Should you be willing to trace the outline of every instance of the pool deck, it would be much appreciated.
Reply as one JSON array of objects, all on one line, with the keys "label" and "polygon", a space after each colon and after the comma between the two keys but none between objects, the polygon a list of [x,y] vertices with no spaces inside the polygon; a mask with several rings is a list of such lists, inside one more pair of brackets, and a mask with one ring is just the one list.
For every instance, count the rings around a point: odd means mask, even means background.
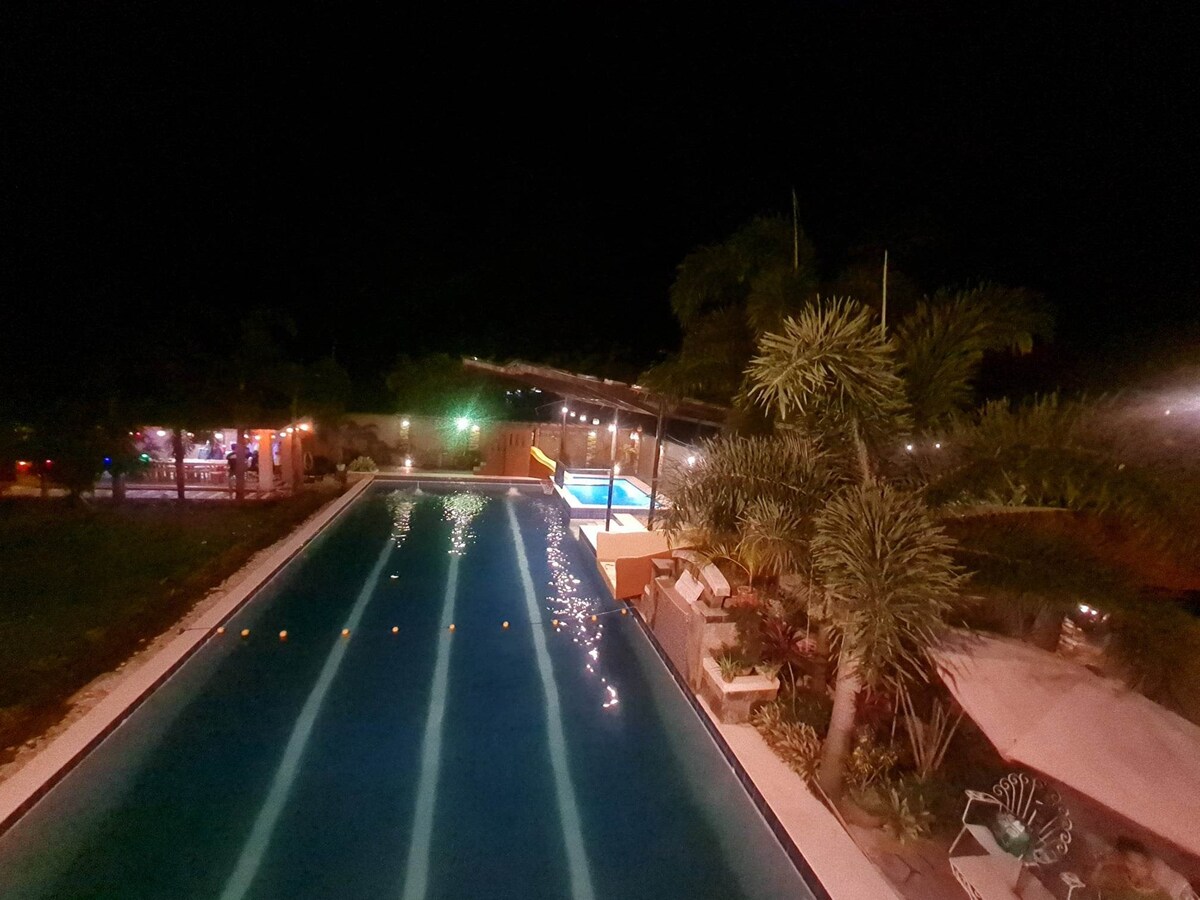
[{"label": "pool deck", "polygon": [[0,833],[5,830],[63,777],[97,744],[133,712],[147,696],[173,673],[206,641],[215,635],[216,629],[246,602],[364,491],[374,479],[364,478],[328,504],[235,577],[238,581],[197,619],[159,650],[128,670],[108,694],[0,784]]}]

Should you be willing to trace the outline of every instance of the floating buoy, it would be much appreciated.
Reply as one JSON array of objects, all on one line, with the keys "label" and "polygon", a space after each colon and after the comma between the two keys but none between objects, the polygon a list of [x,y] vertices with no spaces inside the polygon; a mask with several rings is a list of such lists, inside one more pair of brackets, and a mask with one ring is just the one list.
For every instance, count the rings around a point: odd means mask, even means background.
[{"label": "floating buoy", "polygon": [[395,580],[399,577],[397,574],[393,574],[389,576],[391,580]]},{"label": "floating buoy", "polygon": [[393,626],[391,630],[392,634],[397,634],[399,630],[398,626]]},{"label": "floating buoy", "polygon": [[559,624],[559,620],[553,618],[552,622],[552,626],[556,628],[557,628]]},{"label": "floating buoy", "polygon": [[502,624],[502,628],[506,630],[509,628],[509,622],[505,620]]},{"label": "floating buoy", "polygon": [[217,635],[222,635],[226,632],[224,626],[219,626],[216,630]]},{"label": "floating buoy", "polygon": [[242,638],[248,638],[250,634],[250,629],[243,629],[240,633]]},{"label": "floating buoy", "polygon": [[348,638],[350,635],[350,630],[347,628],[343,628],[340,635],[344,638]]},{"label": "floating buoy", "polygon": [[456,628],[455,624],[451,623],[448,628],[449,632],[454,632]]},{"label": "floating buoy", "polygon": [[598,616],[594,614],[590,617],[592,622],[597,622],[598,620]]},{"label": "floating buoy", "polygon": [[289,633],[285,630],[281,630],[279,633],[279,639],[282,641],[286,641]]},{"label": "floating buoy", "polygon": [[626,608],[622,608],[621,611],[621,615],[625,616],[626,615],[628,614],[628,610]]}]

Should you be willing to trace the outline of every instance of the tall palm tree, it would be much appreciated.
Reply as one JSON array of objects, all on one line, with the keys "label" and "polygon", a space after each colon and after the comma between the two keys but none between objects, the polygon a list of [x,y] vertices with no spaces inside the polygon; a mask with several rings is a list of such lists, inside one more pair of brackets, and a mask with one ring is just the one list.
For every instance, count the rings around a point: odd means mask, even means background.
[{"label": "tall palm tree", "polygon": [[825,593],[824,612],[840,645],[832,714],[822,753],[816,781],[834,802],[843,794],[845,766],[855,725],[857,697],[863,687],[924,677],[923,651],[936,641],[961,586],[962,576],[951,560],[952,542],[917,496],[884,485],[867,483],[853,486],[834,497],[817,517],[811,549],[816,580]]}]

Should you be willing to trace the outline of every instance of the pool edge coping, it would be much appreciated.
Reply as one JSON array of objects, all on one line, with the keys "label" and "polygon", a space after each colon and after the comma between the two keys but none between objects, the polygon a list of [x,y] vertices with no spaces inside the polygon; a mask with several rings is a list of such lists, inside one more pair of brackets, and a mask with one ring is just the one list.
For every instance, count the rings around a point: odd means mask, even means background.
[{"label": "pool edge coping", "polygon": [[[277,548],[255,566],[215,604],[119,682],[105,697],[41,749],[24,766],[0,783],[0,835],[4,834],[122,723],[216,633],[216,629],[253,599],[257,593],[355,501],[364,493],[375,479],[370,477],[360,479],[273,546]],[[178,628],[178,621],[161,634]]]}]

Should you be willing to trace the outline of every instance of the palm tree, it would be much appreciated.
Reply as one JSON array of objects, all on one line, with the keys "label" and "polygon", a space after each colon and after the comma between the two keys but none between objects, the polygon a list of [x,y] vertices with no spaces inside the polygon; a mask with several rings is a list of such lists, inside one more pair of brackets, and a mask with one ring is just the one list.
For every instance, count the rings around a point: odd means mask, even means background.
[{"label": "palm tree", "polygon": [[936,642],[961,586],[962,576],[950,559],[953,543],[918,497],[885,485],[868,483],[851,487],[834,497],[817,517],[811,549],[816,580],[824,591],[824,613],[840,645],[832,714],[822,751],[816,782],[835,803],[843,794],[845,766],[855,725],[857,696],[863,688],[884,682],[899,683],[925,677],[924,650]]}]

